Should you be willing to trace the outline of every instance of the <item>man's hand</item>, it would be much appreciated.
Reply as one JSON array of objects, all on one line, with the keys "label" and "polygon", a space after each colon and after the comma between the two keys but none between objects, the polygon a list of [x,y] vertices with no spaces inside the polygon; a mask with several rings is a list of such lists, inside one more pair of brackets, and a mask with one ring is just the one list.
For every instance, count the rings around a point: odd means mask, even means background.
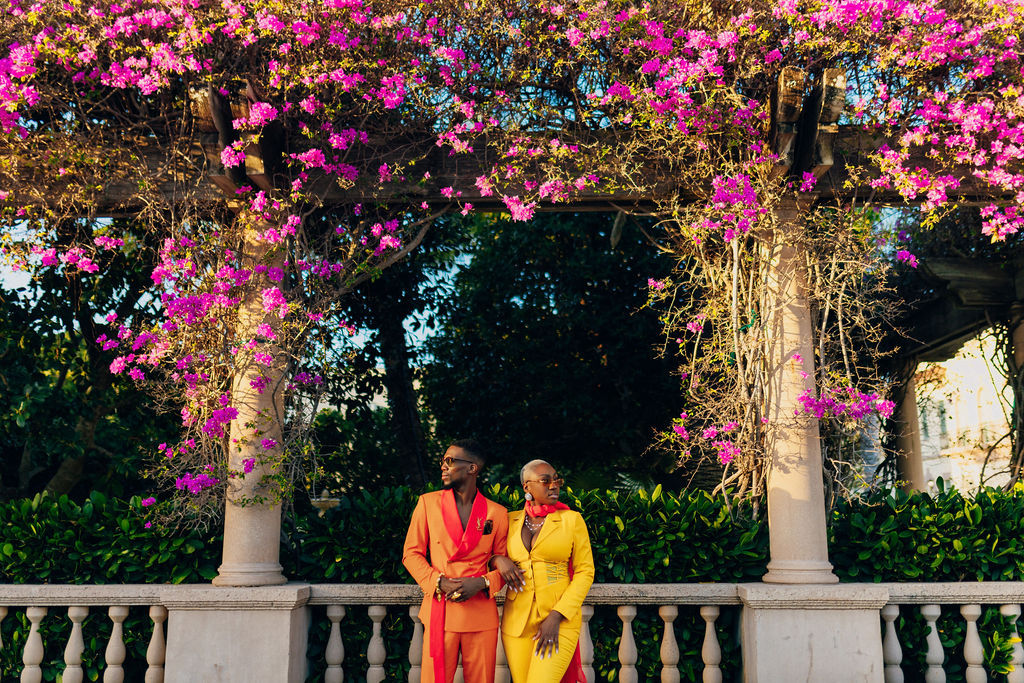
[{"label": "man's hand", "polygon": [[442,576],[438,585],[440,592],[450,599],[451,594],[459,591],[462,586],[462,579]]},{"label": "man's hand", "polygon": [[498,555],[491,558],[490,565],[500,573],[503,579],[510,589],[516,591],[521,591],[525,586],[525,580],[524,575],[519,566],[508,557]]},{"label": "man's hand", "polygon": [[454,590],[445,590],[445,579],[442,579],[442,591],[444,591],[448,600],[455,602],[464,602],[486,588],[486,584],[482,577],[465,577],[449,579],[447,580],[455,584]]},{"label": "man's hand", "polygon": [[537,641],[536,654],[541,658],[548,656],[554,656],[558,651],[558,640],[560,623],[566,618],[561,614],[553,609],[541,623],[533,639]]}]

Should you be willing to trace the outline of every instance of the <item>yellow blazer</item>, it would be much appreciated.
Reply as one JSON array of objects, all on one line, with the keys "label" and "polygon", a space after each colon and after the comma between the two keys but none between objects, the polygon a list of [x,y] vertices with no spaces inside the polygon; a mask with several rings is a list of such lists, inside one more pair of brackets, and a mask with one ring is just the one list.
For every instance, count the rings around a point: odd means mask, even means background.
[{"label": "yellow blazer", "polygon": [[[515,637],[532,634],[553,608],[568,619],[567,628],[579,629],[582,621],[581,606],[594,580],[595,568],[587,527],[581,515],[574,510],[561,510],[549,514],[530,551],[526,550],[521,536],[525,512],[521,510],[509,513],[508,556],[520,566],[525,576],[525,588],[521,591],[507,591],[501,626],[502,633]],[[574,573],[571,581],[568,574],[568,562],[571,557]]]}]

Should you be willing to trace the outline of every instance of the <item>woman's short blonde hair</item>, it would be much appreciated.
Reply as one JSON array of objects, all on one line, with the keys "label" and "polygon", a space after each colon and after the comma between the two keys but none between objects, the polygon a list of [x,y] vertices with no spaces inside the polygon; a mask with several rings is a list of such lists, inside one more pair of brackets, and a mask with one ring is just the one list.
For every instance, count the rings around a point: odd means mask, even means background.
[{"label": "woman's short blonde hair", "polygon": [[541,459],[536,459],[527,463],[521,470],[520,478],[523,485],[527,482],[527,473],[542,464],[552,466],[548,462]]}]

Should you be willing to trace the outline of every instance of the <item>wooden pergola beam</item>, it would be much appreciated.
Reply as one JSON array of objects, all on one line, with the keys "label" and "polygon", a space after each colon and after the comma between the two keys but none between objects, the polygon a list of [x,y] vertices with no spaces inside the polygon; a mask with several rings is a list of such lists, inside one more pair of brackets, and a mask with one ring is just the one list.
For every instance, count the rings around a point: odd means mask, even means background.
[{"label": "wooden pergola beam", "polygon": [[[168,164],[166,152],[154,144],[136,150],[145,171],[132,177],[108,178],[102,188],[81,198],[81,215],[118,217],[133,215],[156,202],[171,207],[184,202],[212,203],[237,198],[237,188],[247,183],[256,189],[287,186],[291,179],[274,176],[255,149],[247,153],[245,174],[228,174],[219,165],[220,146],[217,132],[202,132],[195,144],[192,166],[180,160],[177,168]],[[332,178],[311,176],[306,189],[312,189],[324,205],[390,202],[427,203],[432,209],[453,203],[441,193],[443,188],[454,187],[463,192],[458,199],[479,209],[505,209],[499,196],[482,197],[474,184],[476,177],[487,174],[496,159],[481,153],[450,156],[438,149],[416,164],[407,174],[418,179],[429,171],[429,181],[379,184],[368,178],[346,189]],[[817,137],[811,156],[814,171],[821,174],[814,191],[820,201],[861,203],[870,197],[875,204],[905,204],[905,200],[895,191],[873,189],[862,175],[855,182],[848,169],[865,167],[869,157],[885,140],[865,133],[857,127],[836,127],[836,132]],[[673,195],[696,201],[708,195],[710,188],[696,188],[686,183],[685,172],[653,169],[647,172],[663,178],[656,182],[632,182],[648,189],[603,191],[600,187],[586,190],[565,203],[541,202],[536,208],[541,211],[614,211],[625,207],[644,210],[653,207],[656,197]],[[32,191],[13,189],[17,203],[49,207],[50,198],[61,197],[65,178],[40,178],[27,167],[23,177],[32,178]],[[965,180],[957,194],[965,203],[991,199],[991,187],[973,179],[965,167]],[[148,193],[140,193],[137,177],[151,177],[153,184]],[[924,158],[910,163],[926,168],[932,164]],[[831,151],[831,165],[821,157]]]}]

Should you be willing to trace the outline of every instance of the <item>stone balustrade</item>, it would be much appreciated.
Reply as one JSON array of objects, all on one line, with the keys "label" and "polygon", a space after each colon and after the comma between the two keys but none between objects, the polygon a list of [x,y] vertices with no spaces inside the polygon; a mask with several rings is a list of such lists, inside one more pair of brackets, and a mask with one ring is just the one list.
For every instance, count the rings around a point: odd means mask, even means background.
[{"label": "stone balustrade", "polygon": [[[614,606],[621,624],[621,635],[618,653],[618,679],[624,683],[637,683],[638,650],[633,635],[633,622],[639,606],[656,606],[664,626],[660,647],[662,683],[678,683],[680,677],[678,669],[679,653],[674,627],[680,605],[698,605],[705,633],[702,651],[704,683],[721,683],[721,649],[715,625],[721,605],[740,605],[735,584],[594,584],[584,606],[580,645],[582,663],[588,680],[594,681],[594,650],[590,632],[590,621],[597,605]],[[390,609],[406,611],[414,624],[408,655],[410,665],[409,682],[419,682],[424,630],[418,616],[421,593],[416,585],[355,585],[312,585],[309,605],[326,605],[326,615],[332,624],[326,651],[327,670],[324,683],[341,683],[346,644],[342,641],[340,624],[352,607],[365,607],[373,625],[371,638],[366,647],[367,683],[378,683],[388,677],[384,667],[386,655],[380,624]],[[499,641],[497,683],[509,683],[510,677],[504,654]],[[457,683],[463,680],[460,667],[455,678]]]},{"label": "stone balustrade", "polygon": [[[10,608],[23,607],[30,629],[24,640],[20,683],[40,683],[43,678],[44,643],[39,629],[44,619],[65,618],[71,623],[70,635],[64,647],[64,668],[62,676],[63,683],[83,683],[82,657],[85,649],[82,626],[92,607],[99,607],[107,613],[112,625],[104,653],[103,683],[121,683],[126,679],[123,667],[126,656],[123,627],[131,606],[147,606],[151,625],[146,656],[145,683],[163,683],[166,647],[163,628],[169,611],[162,604],[163,586],[146,584],[119,585],[0,585],[0,623],[7,617]],[[0,640],[0,651],[5,645]]]},{"label": "stone balustrade", "polygon": [[976,626],[984,605],[996,607],[1012,626],[1012,653],[1010,662],[1014,668],[1005,676],[1008,683],[1024,683],[1024,654],[1018,634],[1017,621],[1021,613],[1021,604],[1024,600],[1024,582],[988,582],[966,583],[949,582],[945,583],[894,583],[880,584],[889,591],[889,602],[880,610],[884,626],[883,644],[884,676],[885,683],[904,683],[903,652],[896,623],[901,613],[906,619],[917,618],[912,612],[917,611],[928,626],[924,678],[927,683],[946,683],[946,674],[943,665],[947,657],[935,625],[943,612],[943,607],[959,612],[965,623],[965,637],[962,654],[967,664],[965,679],[967,683],[983,683],[989,679],[984,667],[985,652]]},{"label": "stone balustrade", "polygon": [[[80,683],[83,679],[83,622],[90,613],[106,613],[110,635],[103,648],[103,682],[123,682],[126,653],[123,625],[131,607],[136,606],[137,615],[148,611],[149,619],[135,626],[134,638],[149,643],[144,663],[135,662],[135,670],[145,670],[145,683],[163,682],[166,651],[164,624],[180,605],[203,600],[203,595],[230,591],[244,601],[247,592],[270,589],[218,588],[207,586],[137,585],[76,586],[66,585],[1,585],[0,590],[0,623],[16,611],[23,614],[29,630],[18,638],[23,642],[21,682],[36,683],[43,679],[44,651],[52,654],[55,643],[44,644],[40,628],[46,620],[61,619],[70,623],[70,634],[63,644],[63,682]],[[675,634],[682,615],[697,621],[687,627],[702,629],[701,666],[703,683],[722,683],[721,649],[717,621],[723,606],[743,607],[745,588],[765,584],[594,584],[586,603],[580,641],[583,664],[589,680],[594,680],[594,646],[589,628],[595,608],[614,608],[620,636],[616,662],[602,662],[617,669],[619,682],[637,683],[639,652],[632,632],[641,607],[649,620],[656,611],[660,636],[660,680],[664,683],[680,682],[680,651]],[[934,625],[944,610],[958,612],[964,621],[966,636],[963,648],[967,683],[986,681],[985,654],[977,626],[984,605],[998,610],[1013,626],[1010,683],[1024,683],[1024,653],[1015,629],[1024,601],[1024,582],[863,584],[888,593],[888,601],[881,609],[882,654],[885,683],[903,682],[905,666],[897,618],[922,619],[927,626],[924,680],[931,683],[947,680],[943,665],[947,656]],[[424,631],[418,617],[421,594],[416,585],[290,584],[277,590],[298,590],[313,620],[325,620],[331,624],[324,655],[325,683],[341,683],[346,653],[365,653],[367,682],[394,680],[397,672],[388,669],[383,624],[388,615],[412,621],[412,637],[402,651],[411,666],[407,679],[418,682]],[[345,619],[365,619],[370,635],[369,642],[344,642],[341,627]],[[497,682],[511,681],[499,643]],[[455,681],[463,681],[460,669]],[[10,645],[0,641],[0,650]]]}]

